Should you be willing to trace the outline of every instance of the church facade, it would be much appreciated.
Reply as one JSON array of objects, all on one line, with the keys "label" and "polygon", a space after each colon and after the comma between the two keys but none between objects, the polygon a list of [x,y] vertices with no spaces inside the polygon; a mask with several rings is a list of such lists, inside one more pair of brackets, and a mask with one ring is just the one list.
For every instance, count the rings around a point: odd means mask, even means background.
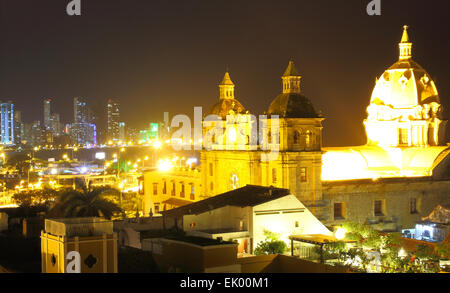
[{"label": "church facade", "polygon": [[[400,46],[400,59],[378,79],[371,98],[367,118],[364,122],[367,135],[367,145],[353,147],[327,148],[322,146],[322,122],[324,118],[316,112],[310,100],[301,93],[301,77],[291,60],[282,77],[282,93],[273,100],[265,114],[257,122],[235,96],[234,85],[228,71],[219,85],[220,93],[219,99],[209,111],[203,125],[204,148],[201,152],[200,191],[199,199],[210,197],[247,185],[273,186],[288,189],[322,222],[329,225],[338,224],[343,221],[357,221],[374,225],[381,230],[396,230],[413,226],[420,217],[429,213],[437,204],[449,204],[450,181],[449,160],[450,149],[444,143],[446,121],[441,117],[442,109],[436,87],[426,71],[412,60],[412,46],[405,26]],[[154,204],[151,197],[146,192],[144,201],[147,215]],[[154,171],[144,174],[145,183],[151,191],[152,178],[161,177],[152,175]],[[170,172],[163,176],[165,181],[171,176]],[[270,157],[275,149],[276,156]]]}]

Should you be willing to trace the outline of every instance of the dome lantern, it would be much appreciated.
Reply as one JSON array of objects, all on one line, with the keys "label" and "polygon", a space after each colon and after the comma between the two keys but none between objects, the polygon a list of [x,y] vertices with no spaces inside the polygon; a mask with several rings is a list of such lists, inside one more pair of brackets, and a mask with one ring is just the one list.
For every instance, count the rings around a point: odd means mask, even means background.
[{"label": "dome lantern", "polygon": [[410,42],[407,30],[408,30],[409,26],[405,25],[401,41],[399,44],[400,53],[399,60],[404,60],[411,59],[412,57],[412,42]]},{"label": "dome lantern", "polygon": [[226,72],[222,81],[219,85],[220,93],[220,99],[234,99],[234,88],[235,86],[230,77],[229,73],[227,72]]},{"label": "dome lantern", "polygon": [[296,68],[295,69],[294,61],[291,59],[289,62],[288,66],[284,73],[282,77],[283,82],[283,92],[284,94],[293,93],[300,94],[301,92],[300,87],[300,83],[301,77]]}]

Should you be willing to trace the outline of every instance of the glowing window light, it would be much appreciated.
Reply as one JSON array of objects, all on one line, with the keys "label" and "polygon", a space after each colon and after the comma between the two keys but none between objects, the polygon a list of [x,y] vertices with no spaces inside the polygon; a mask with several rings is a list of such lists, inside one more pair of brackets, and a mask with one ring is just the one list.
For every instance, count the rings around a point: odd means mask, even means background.
[{"label": "glowing window light", "polygon": [[52,170],[51,168],[51,173],[52,175],[56,175],[57,173],[57,169],[53,168]]},{"label": "glowing window light", "polygon": [[237,133],[235,128],[234,127],[230,127],[232,128],[229,128],[228,133],[228,141],[233,144],[236,142],[237,137]]}]

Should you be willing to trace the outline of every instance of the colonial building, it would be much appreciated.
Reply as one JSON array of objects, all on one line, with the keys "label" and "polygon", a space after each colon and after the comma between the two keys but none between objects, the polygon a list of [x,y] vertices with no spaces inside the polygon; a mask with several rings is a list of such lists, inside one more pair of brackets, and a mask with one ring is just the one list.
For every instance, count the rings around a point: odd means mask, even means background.
[{"label": "colonial building", "polygon": [[144,173],[142,182],[141,183],[143,188],[140,188],[140,192],[143,197],[143,207],[145,215],[156,215],[163,211],[185,205],[205,198],[202,193],[201,176],[200,170],[196,168],[182,167],[184,168],[175,168],[162,172],[159,170],[153,170]]},{"label": "colonial building", "polygon": [[450,147],[444,143],[446,121],[442,117],[442,108],[436,86],[428,73],[412,59],[412,45],[405,25],[399,48],[399,60],[390,67],[377,79],[367,111],[368,115],[364,122],[367,135],[367,144],[362,146],[333,148],[324,148],[322,175],[323,197],[329,204],[329,217],[327,222],[335,224],[349,220],[369,223],[382,230],[399,230],[403,228],[412,228],[421,217],[430,213],[436,205],[449,203],[450,177]]},{"label": "colonial building", "polygon": [[[200,193],[196,200],[226,192],[247,185],[271,186],[288,189],[319,219],[329,225],[338,224],[344,221],[356,221],[371,224],[381,230],[398,230],[402,228],[413,227],[420,217],[429,214],[437,204],[449,204],[450,176],[450,147],[444,143],[446,121],[442,116],[442,110],[436,86],[426,71],[412,59],[412,44],[405,26],[399,47],[400,55],[399,60],[382,74],[374,88],[364,123],[367,135],[367,144],[362,146],[333,148],[322,147],[322,122],[324,118],[316,112],[310,100],[301,93],[301,77],[291,59],[282,77],[282,93],[273,100],[265,114],[257,119],[249,113],[235,97],[235,85],[227,72],[219,85],[220,93],[219,99],[207,114],[203,122],[204,148],[201,152]],[[177,178],[177,183],[186,182],[184,178]],[[152,199],[146,190],[145,198]]]}]

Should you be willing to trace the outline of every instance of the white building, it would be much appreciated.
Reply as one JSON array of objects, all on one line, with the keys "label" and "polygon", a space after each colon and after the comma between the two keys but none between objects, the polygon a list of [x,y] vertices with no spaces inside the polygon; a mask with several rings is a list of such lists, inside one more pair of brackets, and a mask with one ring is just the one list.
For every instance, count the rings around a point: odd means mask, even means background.
[{"label": "white building", "polygon": [[265,231],[277,233],[282,241],[288,242],[289,235],[316,234],[332,235],[332,233],[293,195],[286,189],[248,185],[244,187],[234,190],[200,201],[174,209],[162,212],[167,223],[171,223],[167,218],[177,219],[177,223],[181,222],[182,227],[187,235],[226,240],[236,240],[239,244],[237,253],[252,253],[259,242],[265,240]]}]

